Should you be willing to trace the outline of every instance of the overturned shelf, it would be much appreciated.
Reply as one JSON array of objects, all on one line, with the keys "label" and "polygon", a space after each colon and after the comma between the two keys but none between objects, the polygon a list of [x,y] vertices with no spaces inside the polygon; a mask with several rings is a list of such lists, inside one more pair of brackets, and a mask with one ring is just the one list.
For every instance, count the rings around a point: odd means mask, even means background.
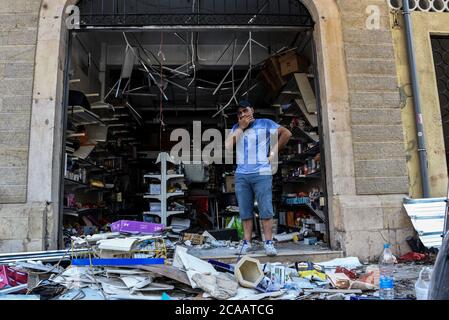
[{"label": "overturned shelf", "polygon": [[309,208],[312,212],[324,222],[327,223],[327,220],[324,214],[321,210],[314,209],[311,205],[310,203],[296,204],[289,204],[283,203],[283,206],[290,207],[305,207]]},{"label": "overturned shelf", "polygon": [[82,125],[97,124],[105,126],[105,123],[101,120],[99,116],[81,106],[68,106],[68,118],[69,116],[71,122],[76,125],[78,126]]},{"label": "overturned shelf", "polygon": [[319,141],[319,135],[317,134],[310,134],[310,132],[306,132],[303,128],[297,127],[293,127],[291,130],[294,136],[295,135],[299,135],[306,139],[308,139],[312,141],[317,142]]},{"label": "overturned shelf", "polygon": [[320,149],[320,145],[318,144],[316,144],[316,145],[310,148],[304,150],[300,155],[315,155],[321,151]]}]

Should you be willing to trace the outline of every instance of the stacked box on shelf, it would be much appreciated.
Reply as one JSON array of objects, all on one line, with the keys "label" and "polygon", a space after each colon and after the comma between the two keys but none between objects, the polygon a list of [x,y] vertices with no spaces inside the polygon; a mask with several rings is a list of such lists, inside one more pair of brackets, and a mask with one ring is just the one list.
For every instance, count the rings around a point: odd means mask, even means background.
[{"label": "stacked box on shelf", "polygon": [[161,203],[159,202],[150,202],[149,207],[150,212],[160,212],[161,210]]},{"label": "stacked box on shelf", "polygon": [[161,185],[159,184],[150,184],[149,187],[149,194],[153,195],[157,195],[161,194]]},{"label": "stacked box on shelf", "polygon": [[298,197],[294,198],[285,198],[284,201],[287,205],[297,205],[310,203],[310,198],[308,197]]},{"label": "stacked box on shelf", "polygon": [[290,50],[286,52],[281,54],[278,59],[280,68],[281,76],[285,77],[293,73],[302,72],[307,72],[309,67],[310,63],[304,56],[297,54],[294,50]]}]

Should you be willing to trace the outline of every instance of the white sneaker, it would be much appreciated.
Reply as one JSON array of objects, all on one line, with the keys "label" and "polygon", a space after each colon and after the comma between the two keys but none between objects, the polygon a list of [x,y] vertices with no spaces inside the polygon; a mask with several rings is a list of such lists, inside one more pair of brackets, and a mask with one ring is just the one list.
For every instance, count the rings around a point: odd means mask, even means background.
[{"label": "white sneaker", "polygon": [[277,255],[277,251],[275,247],[273,241],[269,240],[264,243],[264,247],[266,255],[269,256],[275,256]]},{"label": "white sneaker", "polygon": [[243,240],[239,246],[237,250],[237,254],[244,255],[248,254],[248,252],[252,250],[252,247],[251,242],[249,242],[245,240]]}]

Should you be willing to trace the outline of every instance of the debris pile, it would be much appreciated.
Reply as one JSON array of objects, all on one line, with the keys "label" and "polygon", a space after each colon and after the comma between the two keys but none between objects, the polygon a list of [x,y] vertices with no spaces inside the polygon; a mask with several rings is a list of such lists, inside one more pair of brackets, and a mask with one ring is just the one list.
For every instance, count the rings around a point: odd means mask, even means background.
[{"label": "debris pile", "polygon": [[[27,298],[65,300],[194,300],[202,299],[243,300],[277,299],[292,300],[350,300],[376,297],[380,275],[378,265],[362,265],[357,257],[340,258],[325,262],[298,261],[294,263],[268,262],[263,264],[257,259],[247,255],[235,257],[235,263],[226,263],[219,260],[199,258],[189,253],[189,246],[210,246],[217,247],[235,245],[229,241],[216,240],[210,233],[174,235],[159,225],[149,223],[121,221],[115,225],[112,232],[71,238],[71,247],[61,254],[56,252],[26,257],[20,259],[16,257],[0,267],[1,275],[9,274],[7,280],[0,280],[0,299]],[[8,261],[0,259],[0,264]]]}]

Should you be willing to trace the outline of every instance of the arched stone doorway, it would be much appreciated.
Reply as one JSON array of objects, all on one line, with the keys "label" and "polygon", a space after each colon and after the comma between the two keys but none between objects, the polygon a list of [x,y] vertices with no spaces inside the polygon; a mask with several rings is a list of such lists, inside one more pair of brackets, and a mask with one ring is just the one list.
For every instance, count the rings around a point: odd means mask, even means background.
[{"label": "arched stone doorway", "polygon": [[[77,0],[48,0],[43,2],[40,13],[35,66],[29,157],[28,189],[27,193],[29,202],[45,202],[52,203],[49,207],[49,222],[48,233],[50,248],[56,248],[60,219],[58,210],[61,184],[62,142],[62,114],[64,90],[64,73],[67,54],[67,38],[68,32],[65,22],[66,15],[65,9],[68,5],[77,4]],[[335,228],[334,213],[340,209],[335,197],[355,194],[354,164],[350,122],[348,89],[347,84],[339,8],[334,0],[325,3],[315,0],[303,0],[302,2],[307,8],[315,21],[314,38],[317,54],[322,119],[326,158],[326,179],[327,187],[331,246],[335,248]]]}]

